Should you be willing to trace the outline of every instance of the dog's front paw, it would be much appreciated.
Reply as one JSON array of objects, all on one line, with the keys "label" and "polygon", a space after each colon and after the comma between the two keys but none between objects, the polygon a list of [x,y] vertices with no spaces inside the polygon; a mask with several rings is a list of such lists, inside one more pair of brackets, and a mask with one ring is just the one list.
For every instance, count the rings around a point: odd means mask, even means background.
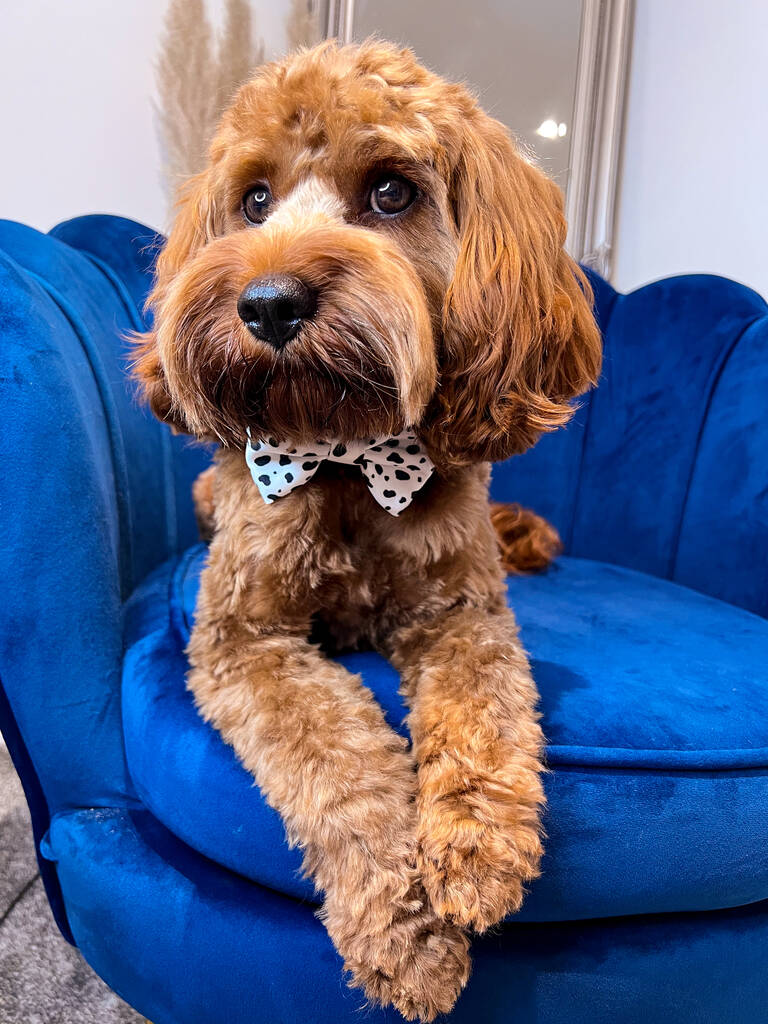
[{"label": "dog's front paw", "polygon": [[376,935],[359,935],[355,950],[346,950],[345,966],[350,974],[350,984],[363,989],[368,999],[381,1005],[391,1004],[408,1020],[432,1021],[438,1014],[450,1013],[470,974],[469,942],[463,932],[452,923],[439,918],[430,906],[425,894],[422,890],[419,910],[393,920]]},{"label": "dog's front paw", "polygon": [[542,848],[538,809],[544,798],[538,773],[530,770],[515,778],[511,774],[468,773],[465,766],[461,772],[447,771],[422,787],[419,803],[419,868],[423,882],[436,913],[464,928],[472,928],[481,932],[521,908],[526,883],[538,877]]}]

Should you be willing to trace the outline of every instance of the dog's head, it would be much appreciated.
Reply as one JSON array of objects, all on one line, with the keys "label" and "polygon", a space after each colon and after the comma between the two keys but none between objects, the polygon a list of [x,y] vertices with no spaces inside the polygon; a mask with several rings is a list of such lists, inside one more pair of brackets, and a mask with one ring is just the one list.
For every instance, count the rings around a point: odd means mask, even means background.
[{"label": "dog's head", "polygon": [[240,447],[247,433],[303,441],[322,436],[348,441],[416,428],[439,464],[501,459],[528,448],[540,434],[568,420],[571,399],[597,380],[601,346],[586,281],[563,248],[566,231],[559,189],[520,153],[502,125],[486,115],[463,87],[445,82],[419,65],[411,53],[380,43],[340,48],[330,42],[260,69],[236,96],[212,143],[209,166],[184,188],[173,230],[159,259],[153,294],[154,330],[140,340],[136,371],[155,413],[182,430]]}]

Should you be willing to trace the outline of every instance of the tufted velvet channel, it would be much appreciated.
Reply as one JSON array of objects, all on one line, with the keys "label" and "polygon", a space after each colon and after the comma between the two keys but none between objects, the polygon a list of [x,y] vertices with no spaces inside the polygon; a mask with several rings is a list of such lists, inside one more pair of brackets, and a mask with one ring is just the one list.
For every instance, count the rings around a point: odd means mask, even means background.
[{"label": "tufted velvet channel", "polygon": [[[596,278],[596,305],[606,343],[605,377],[568,429],[545,438],[530,454],[494,469],[494,496],[529,504],[558,524],[568,552],[545,576],[510,580],[508,591],[541,689],[549,764],[546,864],[521,914],[475,945],[475,974],[450,1020],[460,1022],[735,1022],[762,1020],[768,1003],[768,435],[768,307],[745,287],[711,276],[664,280],[624,297]],[[168,433],[139,407],[125,376],[125,331],[136,330],[158,240],[143,226],[115,217],[87,217],[61,224],[48,237],[8,221],[0,225],[0,579],[0,722],[27,791],[47,890],[58,922],[104,978],[156,1024],[281,1024],[301,1020],[330,1024],[360,1020],[360,996],[344,988],[338,958],[313,913],[316,899],[283,839],[282,826],[220,739],[198,719],[184,688],[184,655],[205,549],[196,544],[189,486],[209,454]],[[380,658],[363,652],[343,659],[376,693],[394,727],[404,728],[395,672]],[[394,1012],[369,1011],[365,1020],[397,1021]]]}]

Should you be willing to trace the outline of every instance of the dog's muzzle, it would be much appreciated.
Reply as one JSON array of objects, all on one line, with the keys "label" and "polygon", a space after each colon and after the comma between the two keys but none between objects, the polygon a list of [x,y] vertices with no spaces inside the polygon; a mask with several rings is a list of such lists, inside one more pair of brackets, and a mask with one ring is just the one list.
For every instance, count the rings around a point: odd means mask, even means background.
[{"label": "dog's muzzle", "polygon": [[246,285],[238,300],[237,307],[238,315],[253,335],[278,349],[283,348],[298,332],[304,322],[314,316],[317,307],[316,294],[296,277],[280,274],[271,274],[254,279]]}]

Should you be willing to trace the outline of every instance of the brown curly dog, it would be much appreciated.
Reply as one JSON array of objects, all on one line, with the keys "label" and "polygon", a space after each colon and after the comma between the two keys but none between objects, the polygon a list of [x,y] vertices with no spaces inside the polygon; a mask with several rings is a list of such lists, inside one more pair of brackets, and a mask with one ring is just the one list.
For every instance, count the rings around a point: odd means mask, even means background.
[{"label": "brown curly dog", "polygon": [[[572,399],[596,381],[601,351],[588,284],[563,247],[566,232],[559,189],[520,153],[502,125],[484,114],[468,91],[421,68],[409,51],[374,42],[345,48],[329,43],[261,68],[237,94],[212,143],[208,168],[185,185],[151,298],[155,328],[139,340],[135,372],[155,413],[177,429],[220,444],[213,473],[198,484],[200,512],[213,518],[213,536],[189,649],[189,685],[202,716],[217,728],[280,814],[324,900],[322,917],[352,979],[371,999],[427,1021],[451,1009],[470,972],[466,928],[482,931],[520,907],[525,883],[537,876],[541,854],[542,747],[535,688],[506,595],[488,498],[489,463],[522,451],[570,418]],[[435,468],[398,517],[376,499],[361,465],[319,459],[311,480],[282,495],[262,495],[243,455],[253,443],[269,445],[276,465],[329,440],[339,448],[398,436],[411,430],[420,465]],[[368,688],[323,652],[357,645],[372,646],[397,666],[409,708],[410,747],[390,728]],[[537,517],[495,510],[511,567],[530,569],[545,563],[556,548],[556,534]],[[321,623],[323,648],[308,639]]]}]

